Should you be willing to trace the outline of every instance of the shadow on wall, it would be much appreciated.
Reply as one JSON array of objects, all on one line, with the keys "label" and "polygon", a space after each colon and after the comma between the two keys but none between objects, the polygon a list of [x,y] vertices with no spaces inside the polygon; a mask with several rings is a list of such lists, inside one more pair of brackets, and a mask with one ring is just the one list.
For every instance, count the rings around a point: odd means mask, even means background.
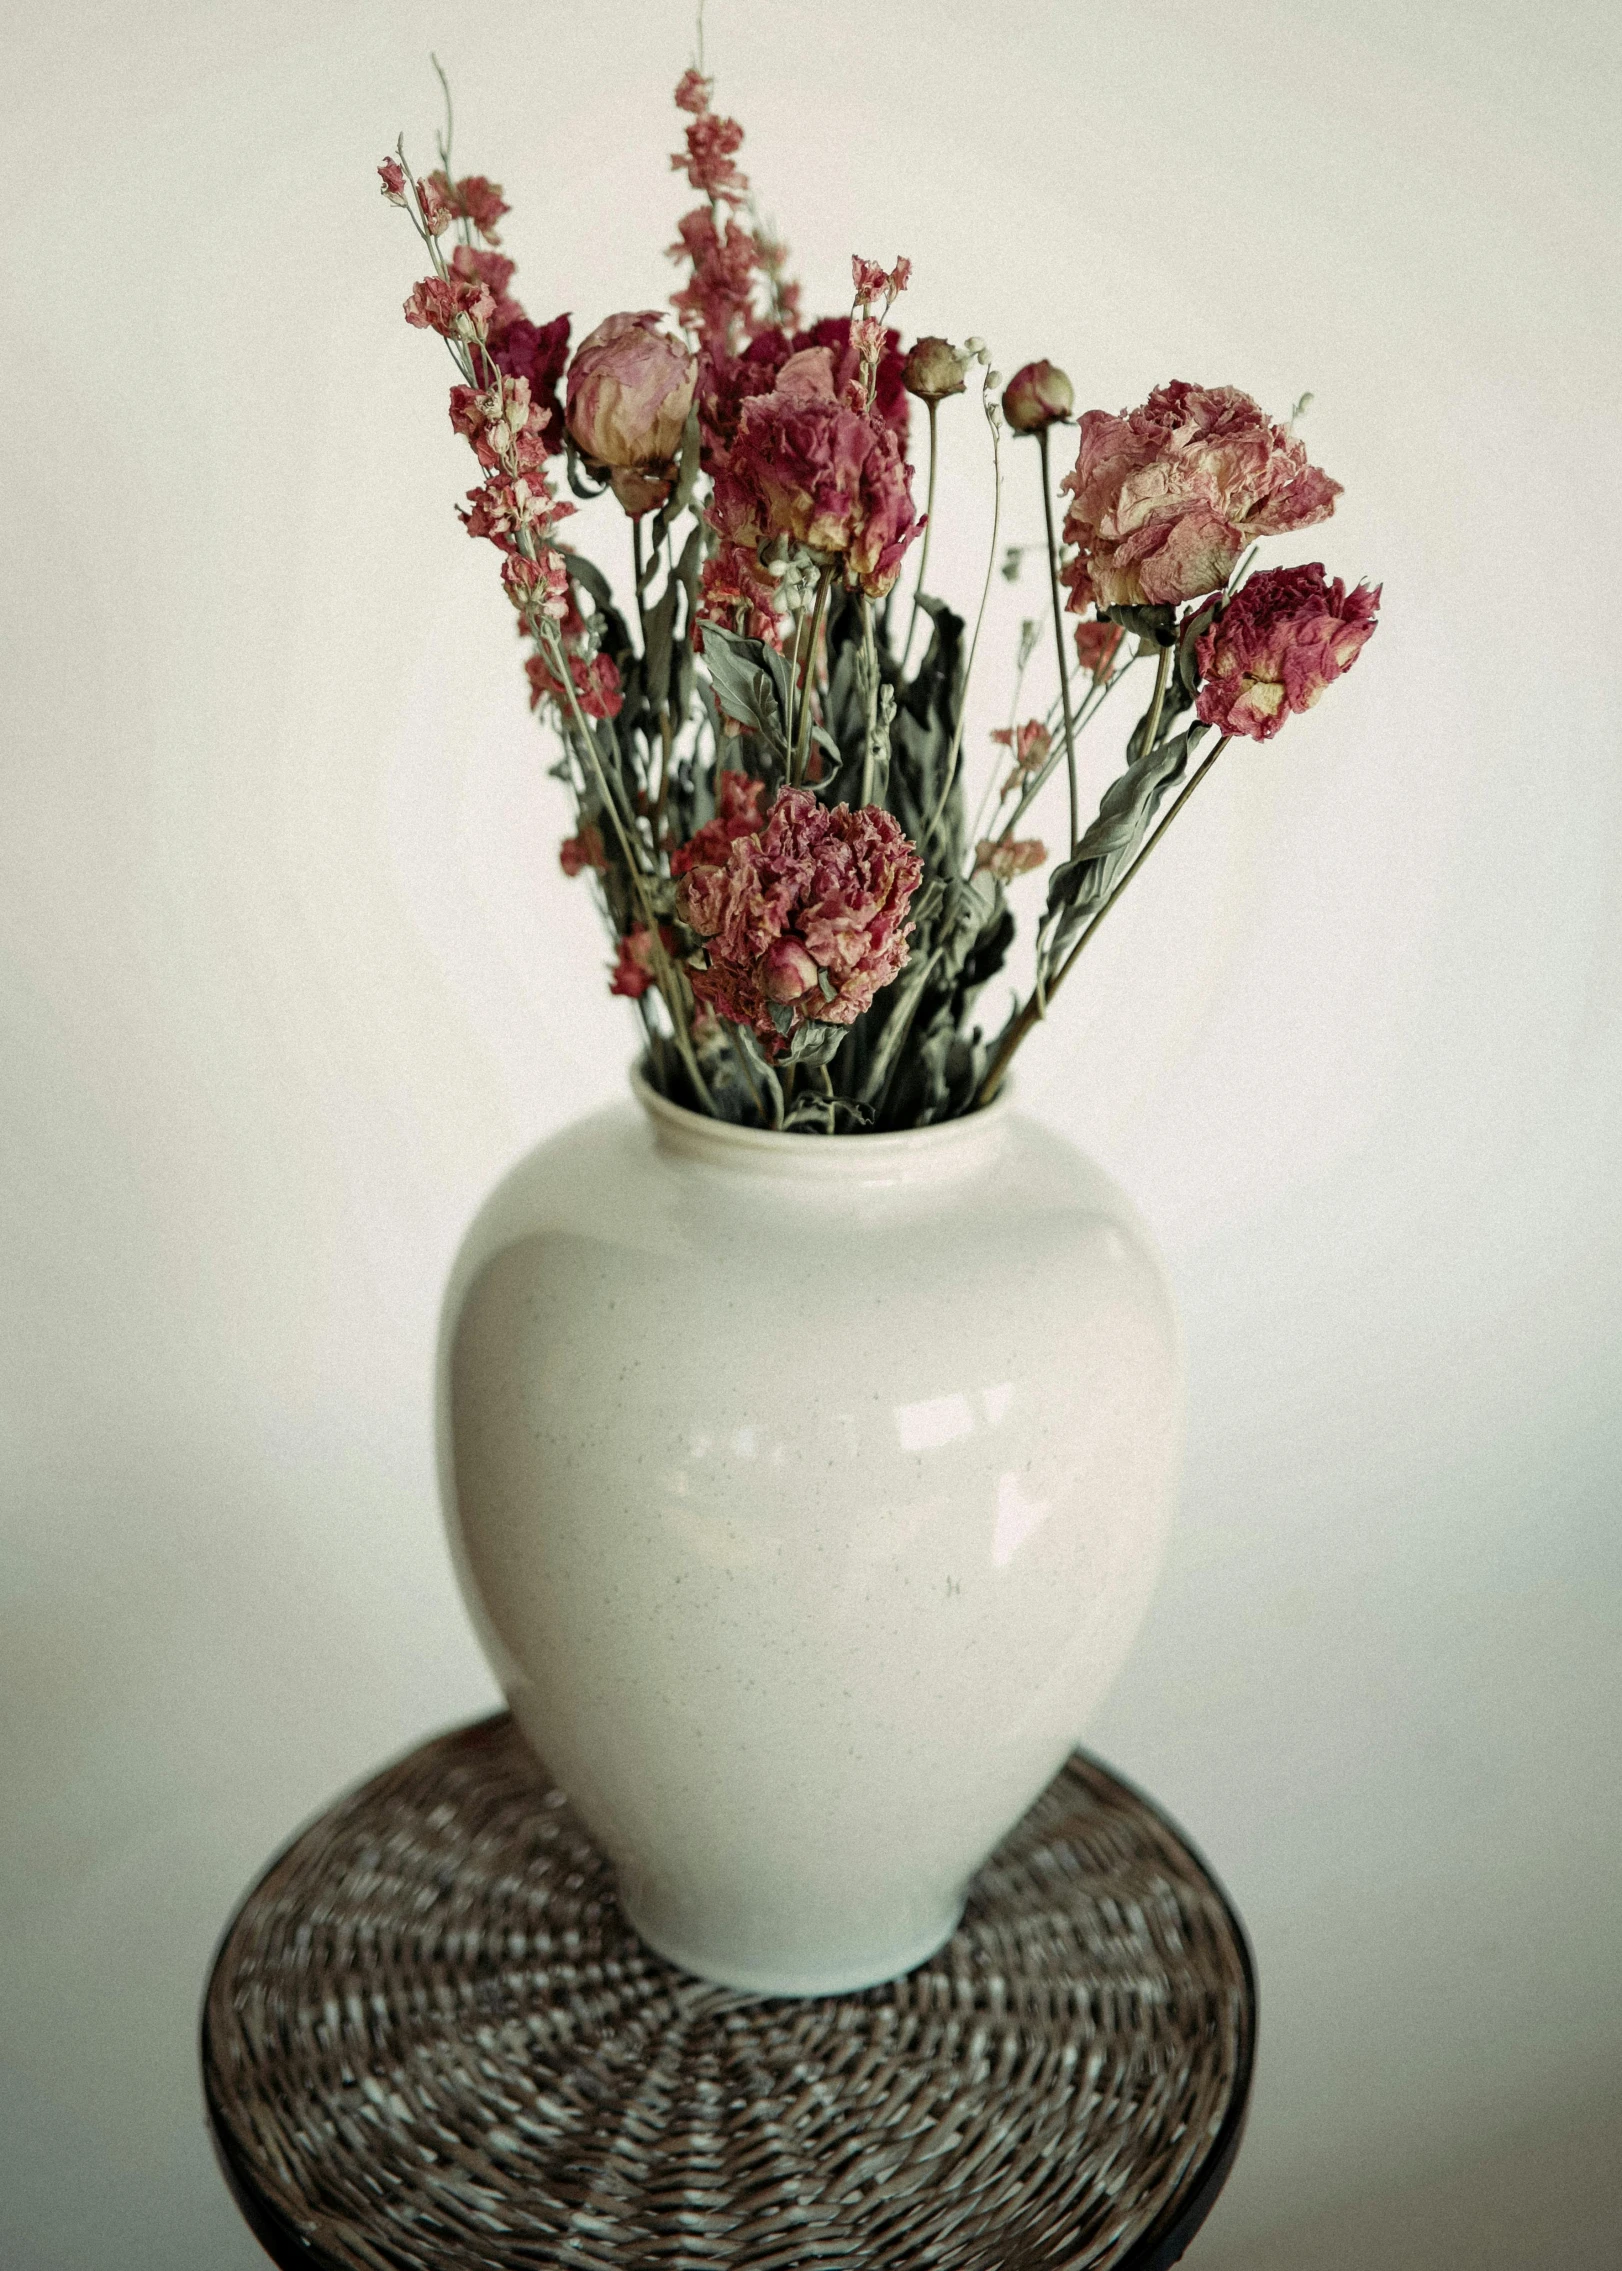
[{"label": "shadow on wall", "polygon": [[1521,2127],[1501,2131],[1468,2160],[1367,2198],[1351,2195],[1339,2206],[1273,2231],[1237,2249],[1224,2246],[1220,2203],[1205,2237],[1189,2251],[1190,2271],[1615,2271],[1622,2262],[1622,2078],[1597,2069],[1555,2109],[1542,2109]]}]

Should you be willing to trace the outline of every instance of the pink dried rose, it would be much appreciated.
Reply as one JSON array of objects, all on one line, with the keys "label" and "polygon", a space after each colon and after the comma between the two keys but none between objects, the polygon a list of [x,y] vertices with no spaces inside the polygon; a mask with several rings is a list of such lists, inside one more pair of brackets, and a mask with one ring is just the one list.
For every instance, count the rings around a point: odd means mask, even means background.
[{"label": "pink dried rose", "polygon": [[1070,416],[1075,402],[1071,381],[1061,369],[1044,359],[1026,364],[1012,376],[1002,396],[1002,408],[1010,428],[1017,433],[1039,433]]},{"label": "pink dried rose", "polygon": [[893,428],[835,394],[831,350],[818,346],[789,356],[769,393],[748,397],[739,410],[736,434],[716,472],[709,517],[723,541],[759,549],[774,537],[784,537],[843,565],[846,582],[880,598],[894,586],[905,551],[921,528],[910,494],[910,475]]},{"label": "pink dried rose", "polygon": [[738,834],[728,845],[725,861],[689,866],[678,883],[678,912],[707,942],[708,968],[691,972],[694,993],[723,1016],[750,1027],[772,1048],[807,1019],[849,1026],[899,972],[909,956],[907,908],[922,878],[922,862],[893,816],[877,807],[826,809],[809,789],[787,788],[780,792],[761,831]]},{"label": "pink dried rose", "polygon": [[415,186],[417,202],[423,225],[429,235],[437,238],[449,228],[457,215],[454,194],[446,176],[440,171],[418,180]]},{"label": "pink dried rose", "polygon": [[385,199],[393,204],[403,207],[406,202],[405,194],[406,178],[403,168],[397,159],[391,157],[382,162],[377,169],[382,183],[382,193]]},{"label": "pink dried rose", "polygon": [[587,869],[602,871],[608,866],[602,835],[595,825],[589,822],[583,824],[578,834],[562,841],[558,857],[564,874],[572,879]]},{"label": "pink dried rose", "polygon": [[1078,660],[1082,667],[1090,671],[1096,683],[1107,676],[1124,634],[1121,625],[1103,620],[1091,620],[1078,623],[1075,628],[1075,643]]},{"label": "pink dried rose", "polygon": [[682,342],[662,332],[659,311],[611,315],[580,344],[568,374],[566,405],[568,429],[587,458],[611,469],[612,475],[631,474],[641,478],[614,487],[626,509],[636,515],[663,501],[692,400],[697,372],[696,357]]},{"label": "pink dried rose", "polygon": [[1020,840],[1005,837],[998,839],[982,839],[975,845],[974,872],[988,871],[998,880],[1005,883],[1042,865],[1047,856],[1045,845],[1036,839]]},{"label": "pink dried rose", "polygon": [[446,279],[435,276],[418,282],[403,308],[407,322],[415,327],[432,329],[448,337],[475,338],[483,332],[495,309],[495,300],[482,280]]},{"label": "pink dried rose", "polygon": [[690,840],[671,853],[671,874],[678,879],[700,865],[725,863],[732,842],[743,836],[758,833],[766,824],[763,806],[766,783],[736,770],[722,769],[717,778],[717,815],[698,829]]},{"label": "pink dried rose", "polygon": [[1329,684],[1349,669],[1375,629],[1381,588],[1361,584],[1349,592],[1340,578],[1328,583],[1321,563],[1302,567],[1264,571],[1248,577],[1195,646],[1202,681],[1196,703],[1197,718],[1224,733],[1266,741],[1276,734],[1289,714],[1312,707]]},{"label": "pink dried rose", "polygon": [[1303,444],[1268,419],[1252,398],[1233,388],[1203,388],[1177,380],[1157,389],[1141,407],[1117,417],[1091,410],[1080,420],[1080,445],[1075,468],[1061,485],[1072,494],[1063,539],[1078,550],[1064,572],[1072,608],[1173,604],[1221,589],[1245,545],[1255,537],[1289,532],[1328,518],[1341,487],[1308,461]]},{"label": "pink dried rose", "polygon": [[695,67],[689,67],[678,82],[673,96],[677,107],[694,116],[702,116],[709,108],[713,81],[706,77]]}]

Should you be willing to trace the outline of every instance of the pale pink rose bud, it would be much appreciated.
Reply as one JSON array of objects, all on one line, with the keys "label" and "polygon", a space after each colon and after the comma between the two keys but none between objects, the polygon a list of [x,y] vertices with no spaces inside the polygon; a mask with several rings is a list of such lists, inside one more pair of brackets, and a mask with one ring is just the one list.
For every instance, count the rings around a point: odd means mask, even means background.
[{"label": "pale pink rose bud", "polygon": [[696,358],[682,342],[661,332],[658,311],[611,315],[579,345],[568,373],[566,421],[577,446],[595,463],[612,468],[668,468],[680,444],[696,382]]},{"label": "pale pink rose bud", "polygon": [[1009,381],[1002,398],[1002,406],[1010,428],[1017,433],[1039,433],[1070,416],[1074,402],[1074,392],[1067,374],[1044,359],[1024,365]]},{"label": "pale pink rose bud", "polygon": [[774,941],[760,961],[758,975],[761,990],[768,1000],[783,1005],[798,1001],[817,985],[818,966],[807,951],[792,938],[784,937]]},{"label": "pale pink rose bud", "polygon": [[910,394],[926,402],[936,402],[964,391],[966,376],[972,357],[943,338],[930,336],[918,340],[908,353],[903,366],[903,384]]}]

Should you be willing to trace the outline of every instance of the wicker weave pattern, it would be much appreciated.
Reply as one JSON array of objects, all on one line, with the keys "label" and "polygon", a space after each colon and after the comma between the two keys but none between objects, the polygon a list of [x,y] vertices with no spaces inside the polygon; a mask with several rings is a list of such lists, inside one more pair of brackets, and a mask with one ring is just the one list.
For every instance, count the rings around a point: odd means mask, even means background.
[{"label": "wicker weave pattern", "polygon": [[1077,1754],[978,1877],[961,1928],[939,1956],[904,1978],[858,1994],[802,2001],[733,1994],[696,1981],[646,1950],[618,1912],[610,1871],[503,1716],[433,1742],[377,1778],[303,1834],[247,1900],[221,1950],[205,2007],[205,2078],[215,2130],[239,2183],[325,2265],[392,2271],[569,2265],[592,2271],[707,2265],[781,2271],[1032,2271],[1039,2265],[1121,2271],[1199,2179],[1248,2084],[1253,2013],[1244,1949],[1234,1919],[1192,1855],[1144,1803]]}]

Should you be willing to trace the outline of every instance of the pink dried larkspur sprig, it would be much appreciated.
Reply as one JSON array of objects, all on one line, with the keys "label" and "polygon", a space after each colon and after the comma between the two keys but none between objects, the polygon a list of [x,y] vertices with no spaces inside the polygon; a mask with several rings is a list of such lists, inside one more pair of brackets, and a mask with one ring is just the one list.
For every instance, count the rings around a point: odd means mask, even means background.
[{"label": "pink dried larkspur sprig", "polygon": [[588,869],[600,872],[606,870],[608,863],[603,837],[595,825],[589,822],[582,824],[577,834],[562,841],[559,850],[559,860],[564,874],[572,879]]},{"label": "pink dried larkspur sprig", "polygon": [[711,82],[692,69],[679,80],[674,99],[691,120],[684,137],[686,147],[671,158],[672,169],[683,172],[708,202],[682,217],[670,257],[689,266],[689,279],[671,297],[679,319],[705,356],[723,360],[737,353],[743,343],[774,322],[793,321],[799,293],[783,276],[784,248],[762,230],[737,219],[736,210],[748,203],[749,179],[733,161],[744,137],[739,122],[716,115],[710,108]]},{"label": "pink dried larkspur sprig", "polygon": [[759,833],[767,823],[764,808],[765,782],[735,770],[722,769],[717,776],[717,814],[671,854],[671,874],[678,879],[700,865],[725,864],[732,843],[741,837]]},{"label": "pink dried larkspur sprig", "polygon": [[700,575],[699,599],[691,638],[695,651],[702,652],[702,624],[712,622],[745,637],[756,639],[781,653],[784,643],[785,619],[778,611],[778,586],[762,565],[757,551],[746,543],[722,543],[705,562]]},{"label": "pink dried larkspur sprig", "polygon": [[1014,729],[992,729],[991,741],[1013,751],[1015,769],[1004,784],[1003,791],[1005,795],[1045,765],[1052,749],[1052,735],[1045,723],[1039,720],[1030,720]]}]

